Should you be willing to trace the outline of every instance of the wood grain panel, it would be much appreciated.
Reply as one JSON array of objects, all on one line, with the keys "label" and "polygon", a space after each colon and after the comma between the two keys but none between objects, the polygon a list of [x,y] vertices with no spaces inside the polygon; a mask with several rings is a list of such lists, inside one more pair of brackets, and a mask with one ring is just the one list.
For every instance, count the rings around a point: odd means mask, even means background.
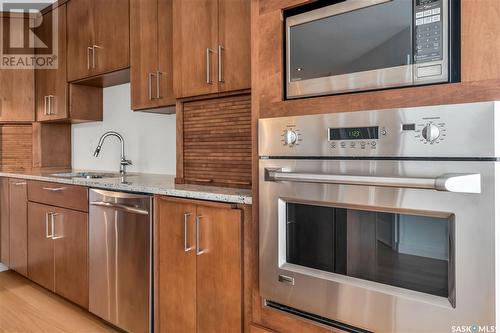
[{"label": "wood grain panel", "polygon": [[10,238],[9,207],[9,179],[2,177],[0,180],[0,260],[4,265],[9,266],[10,260]]},{"label": "wood grain panel", "polygon": [[0,163],[3,169],[30,169],[32,166],[32,125],[0,125]]},{"label": "wood grain panel", "polygon": [[205,184],[230,187],[251,188],[251,115],[250,94],[223,98],[187,102],[182,105],[182,116],[180,120],[182,124],[182,174],[186,183]]},{"label": "wood grain panel", "polygon": [[58,184],[49,182],[33,181],[28,181],[28,195],[29,201],[41,203],[49,205],[87,212],[88,210],[88,188],[83,186],[62,184]]},{"label": "wood grain panel", "polygon": [[34,123],[33,126],[33,167],[37,168],[52,167],[68,168],[71,167],[71,124],[43,123]]},{"label": "wood grain panel", "polygon": [[18,179],[9,179],[9,185],[10,207],[9,211],[10,229],[10,260],[9,267],[24,276],[28,276],[28,227],[27,222],[28,218],[27,197],[27,185],[26,181]]}]

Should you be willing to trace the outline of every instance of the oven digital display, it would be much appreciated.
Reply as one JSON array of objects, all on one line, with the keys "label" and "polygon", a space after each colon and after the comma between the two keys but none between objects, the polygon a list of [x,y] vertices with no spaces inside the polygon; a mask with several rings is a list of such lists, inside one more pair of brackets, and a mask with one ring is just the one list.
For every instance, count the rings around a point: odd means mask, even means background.
[{"label": "oven digital display", "polygon": [[362,140],[379,139],[379,126],[376,127],[366,127],[344,128],[329,128],[329,140]]}]

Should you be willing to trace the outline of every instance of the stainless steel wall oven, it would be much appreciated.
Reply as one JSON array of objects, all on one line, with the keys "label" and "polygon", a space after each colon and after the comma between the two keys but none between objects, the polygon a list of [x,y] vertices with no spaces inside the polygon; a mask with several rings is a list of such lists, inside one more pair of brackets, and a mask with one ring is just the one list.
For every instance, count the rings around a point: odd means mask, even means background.
[{"label": "stainless steel wall oven", "polygon": [[495,255],[498,233],[496,226],[499,173],[499,102],[481,103],[265,119],[259,121],[260,189],[260,291],[268,306],[298,314],[322,323],[354,331],[364,330],[386,332],[432,332],[450,331],[452,325],[472,323],[479,325],[495,325],[497,312],[495,292],[498,278],[495,272],[499,260]]},{"label": "stainless steel wall oven", "polygon": [[460,81],[460,0],[344,0],[342,1],[319,1],[285,11],[286,87],[286,98],[294,98],[407,86]]}]

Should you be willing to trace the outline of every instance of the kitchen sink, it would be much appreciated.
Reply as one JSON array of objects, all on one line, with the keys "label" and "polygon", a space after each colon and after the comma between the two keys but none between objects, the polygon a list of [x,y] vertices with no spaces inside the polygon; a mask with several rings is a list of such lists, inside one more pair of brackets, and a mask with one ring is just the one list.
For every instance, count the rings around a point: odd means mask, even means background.
[{"label": "kitchen sink", "polygon": [[117,178],[121,177],[121,175],[116,173],[111,173],[91,172],[70,172],[66,173],[55,173],[50,175],[52,176],[66,178],[80,178],[91,179],[112,178]]}]

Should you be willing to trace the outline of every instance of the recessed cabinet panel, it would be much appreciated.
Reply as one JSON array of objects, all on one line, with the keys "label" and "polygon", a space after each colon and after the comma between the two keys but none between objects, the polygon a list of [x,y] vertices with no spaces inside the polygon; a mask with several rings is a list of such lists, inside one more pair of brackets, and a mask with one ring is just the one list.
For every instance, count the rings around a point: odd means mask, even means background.
[{"label": "recessed cabinet panel", "polygon": [[28,260],[27,217],[27,185],[26,180],[10,179],[9,184],[10,208],[9,210],[10,216],[10,268],[22,275],[27,276],[28,274]]}]

